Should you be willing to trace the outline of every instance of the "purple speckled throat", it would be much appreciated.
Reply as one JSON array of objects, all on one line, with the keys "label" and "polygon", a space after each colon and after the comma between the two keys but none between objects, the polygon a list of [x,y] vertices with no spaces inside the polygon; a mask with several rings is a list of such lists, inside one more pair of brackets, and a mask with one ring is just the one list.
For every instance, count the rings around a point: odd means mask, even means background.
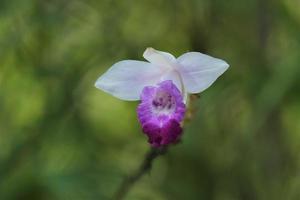
[{"label": "purple speckled throat", "polygon": [[164,146],[177,141],[182,133],[182,129],[179,123],[183,120],[185,112],[185,105],[183,102],[183,97],[178,89],[171,80],[167,80],[160,83],[156,86],[146,86],[143,90],[141,96],[141,102],[137,109],[138,117],[143,129],[143,132],[147,135],[149,139],[149,143],[154,147]]}]

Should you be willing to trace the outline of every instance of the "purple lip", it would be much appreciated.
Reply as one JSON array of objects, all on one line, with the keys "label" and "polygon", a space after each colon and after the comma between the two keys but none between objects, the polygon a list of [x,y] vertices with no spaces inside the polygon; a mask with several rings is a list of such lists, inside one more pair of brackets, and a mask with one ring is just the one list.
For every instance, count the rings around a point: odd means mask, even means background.
[{"label": "purple lip", "polygon": [[160,83],[156,86],[146,86],[143,90],[141,96],[141,102],[137,108],[138,118],[142,126],[143,132],[147,135],[149,139],[149,143],[154,147],[164,146],[177,141],[182,133],[182,129],[179,123],[183,120],[185,112],[185,106],[181,93],[171,80],[167,80]]}]

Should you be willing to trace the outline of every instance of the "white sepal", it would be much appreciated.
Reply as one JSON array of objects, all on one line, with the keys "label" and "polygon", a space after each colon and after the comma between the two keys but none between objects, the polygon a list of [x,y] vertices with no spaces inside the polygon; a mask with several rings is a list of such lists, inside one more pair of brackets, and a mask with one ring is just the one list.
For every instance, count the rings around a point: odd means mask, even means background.
[{"label": "white sepal", "polygon": [[111,68],[100,77],[98,79],[95,84],[96,87],[114,96],[123,100],[139,100],[142,89],[146,86],[155,85],[159,82],[161,75],[162,71],[159,67],[147,62],[131,60],[124,60],[114,64]]},{"label": "white sepal", "polygon": [[178,65],[175,66],[177,70],[181,75],[185,87],[188,93],[199,93],[206,89],[221,75],[228,69],[229,65],[225,61],[197,52],[189,52],[182,55],[177,59]]},{"label": "white sepal", "polygon": [[176,58],[171,54],[166,52],[156,50],[150,47],[144,51],[143,56],[146,60],[155,65],[157,65],[163,68],[171,68],[172,64],[172,63],[176,62]]}]

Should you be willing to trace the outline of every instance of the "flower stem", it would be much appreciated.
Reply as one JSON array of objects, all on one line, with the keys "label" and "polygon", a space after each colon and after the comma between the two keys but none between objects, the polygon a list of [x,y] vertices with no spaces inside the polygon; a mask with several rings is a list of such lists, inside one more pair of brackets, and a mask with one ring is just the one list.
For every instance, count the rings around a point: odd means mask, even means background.
[{"label": "flower stem", "polygon": [[167,151],[167,147],[161,147],[159,148],[152,148],[147,152],[143,161],[137,171],[126,177],[124,179],[120,186],[116,192],[113,199],[116,200],[120,200],[124,199],[126,195],[130,190],[133,186],[142,176],[150,171],[154,160],[159,156],[165,154]]}]

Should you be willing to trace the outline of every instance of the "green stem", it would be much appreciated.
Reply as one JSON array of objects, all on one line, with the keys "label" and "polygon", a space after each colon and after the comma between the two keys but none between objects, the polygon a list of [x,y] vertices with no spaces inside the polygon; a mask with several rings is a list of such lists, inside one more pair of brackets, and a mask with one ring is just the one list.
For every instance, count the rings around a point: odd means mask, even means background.
[{"label": "green stem", "polygon": [[120,200],[124,199],[126,195],[130,190],[133,186],[142,176],[150,171],[154,160],[159,156],[165,154],[167,150],[167,147],[163,147],[159,148],[152,148],[149,150],[145,156],[145,157],[138,170],[136,171],[132,174],[124,178],[124,179],[114,196],[113,200]]}]

